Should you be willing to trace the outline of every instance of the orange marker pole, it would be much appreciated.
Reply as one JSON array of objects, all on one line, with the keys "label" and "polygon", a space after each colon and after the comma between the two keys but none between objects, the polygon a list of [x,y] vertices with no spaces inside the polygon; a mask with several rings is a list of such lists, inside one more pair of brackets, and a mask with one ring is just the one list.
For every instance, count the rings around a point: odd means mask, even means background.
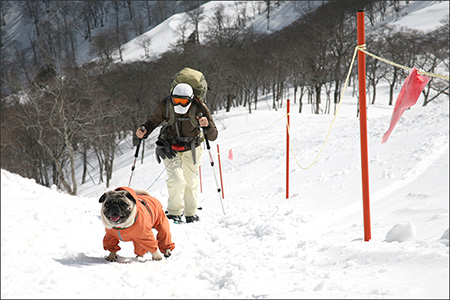
[{"label": "orange marker pole", "polygon": [[[364,240],[368,242],[371,238],[370,209],[369,190],[369,177],[368,154],[367,121],[366,102],[366,72],[365,53],[358,51],[358,68],[359,90],[359,105],[360,127],[361,157],[362,183],[363,199],[364,232]],[[360,10],[357,13],[357,39],[358,45],[364,45],[365,43],[364,11]]]},{"label": "orange marker pole", "polygon": [[224,199],[224,194],[223,183],[222,176],[221,163],[220,156],[219,145],[217,144],[218,159],[219,165],[219,169],[221,184],[222,195],[222,199]]},{"label": "orange marker pole", "polygon": [[289,145],[290,137],[289,133],[290,127],[290,101],[291,100],[287,99],[287,116],[286,135],[286,199],[289,199]]}]

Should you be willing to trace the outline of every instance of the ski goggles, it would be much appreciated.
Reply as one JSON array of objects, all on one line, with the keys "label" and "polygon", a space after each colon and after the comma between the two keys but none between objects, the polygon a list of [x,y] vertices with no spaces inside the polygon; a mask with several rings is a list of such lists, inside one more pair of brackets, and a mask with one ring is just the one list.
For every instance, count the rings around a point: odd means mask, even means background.
[{"label": "ski goggles", "polygon": [[184,96],[172,96],[171,99],[173,105],[180,105],[184,107],[188,106],[191,102],[192,101],[192,97]]}]

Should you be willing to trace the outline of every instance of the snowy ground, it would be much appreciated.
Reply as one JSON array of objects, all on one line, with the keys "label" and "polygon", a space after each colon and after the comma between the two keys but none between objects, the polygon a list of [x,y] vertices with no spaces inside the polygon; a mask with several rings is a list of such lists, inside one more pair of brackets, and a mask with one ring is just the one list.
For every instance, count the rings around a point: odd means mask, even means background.
[{"label": "snowy ground", "polygon": [[[368,117],[372,240],[364,242],[359,144],[359,122],[355,115],[356,105],[348,90],[326,146],[317,163],[307,170],[299,169],[293,153],[301,165],[309,165],[318,153],[332,120],[331,115],[292,114],[292,148],[290,166],[290,197],[286,200],[285,185],[285,137],[284,110],[270,111],[263,101],[250,116],[244,108],[235,109],[230,113],[220,112],[214,116],[220,132],[217,142],[211,144],[218,176],[216,144],[220,145],[225,197],[223,201],[226,215],[222,211],[208,155],[204,152],[202,163],[201,223],[171,225],[175,249],[171,258],[154,263],[149,256],[142,260],[135,259],[131,243],[122,243],[119,263],[109,263],[104,260],[106,253],[102,247],[104,229],[100,219],[98,198],[106,189],[101,185],[86,184],[80,188],[83,196],[75,197],[37,185],[33,181],[2,170],[1,185],[2,210],[1,298],[318,298],[449,298],[449,214],[449,100],[444,98],[425,107],[415,106],[404,114],[387,143],[381,145],[381,137],[388,128],[392,109],[382,103],[369,107]],[[144,164],[138,162],[132,184],[133,188],[146,188],[166,206],[165,172],[157,179],[164,167],[157,164],[152,150],[147,149]],[[123,155],[117,158],[112,187],[127,185],[135,150],[127,143]],[[228,159],[229,148],[233,153],[233,160]],[[292,104],[291,111],[297,111],[298,105]],[[94,180],[98,181],[98,174],[92,174]],[[263,134],[254,136],[267,127]]]}]

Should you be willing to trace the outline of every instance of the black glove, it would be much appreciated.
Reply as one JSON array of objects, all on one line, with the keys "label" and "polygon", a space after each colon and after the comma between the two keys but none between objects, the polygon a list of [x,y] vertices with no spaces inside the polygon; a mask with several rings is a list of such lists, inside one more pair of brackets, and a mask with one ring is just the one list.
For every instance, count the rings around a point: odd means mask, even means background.
[{"label": "black glove", "polygon": [[161,158],[164,159],[166,158],[171,159],[175,157],[177,153],[176,151],[172,149],[170,143],[169,143],[165,140],[161,138],[157,138],[159,139],[156,142],[156,148],[155,152],[158,163],[162,162],[161,161]]}]

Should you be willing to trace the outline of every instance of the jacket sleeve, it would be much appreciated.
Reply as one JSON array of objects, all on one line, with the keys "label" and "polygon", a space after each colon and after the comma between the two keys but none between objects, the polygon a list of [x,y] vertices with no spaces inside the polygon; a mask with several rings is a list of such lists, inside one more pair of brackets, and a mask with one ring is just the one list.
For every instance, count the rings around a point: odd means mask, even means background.
[{"label": "jacket sleeve", "polygon": [[207,106],[202,102],[201,101],[200,107],[201,105],[201,110],[206,117],[207,117],[209,125],[206,127],[206,131],[208,139],[208,140],[213,141],[214,141],[217,139],[218,135],[218,131],[211,114]]},{"label": "jacket sleeve", "polygon": [[167,113],[166,109],[167,103],[167,98],[164,98],[158,105],[152,113],[149,118],[143,125],[146,127],[147,131],[147,136],[157,127],[161,124],[162,121],[166,119],[166,115]]},{"label": "jacket sleeve", "polygon": [[107,233],[106,233],[103,240],[103,245],[104,249],[113,252],[117,252],[121,249],[119,245],[118,247],[119,241],[116,237],[115,237]]}]

